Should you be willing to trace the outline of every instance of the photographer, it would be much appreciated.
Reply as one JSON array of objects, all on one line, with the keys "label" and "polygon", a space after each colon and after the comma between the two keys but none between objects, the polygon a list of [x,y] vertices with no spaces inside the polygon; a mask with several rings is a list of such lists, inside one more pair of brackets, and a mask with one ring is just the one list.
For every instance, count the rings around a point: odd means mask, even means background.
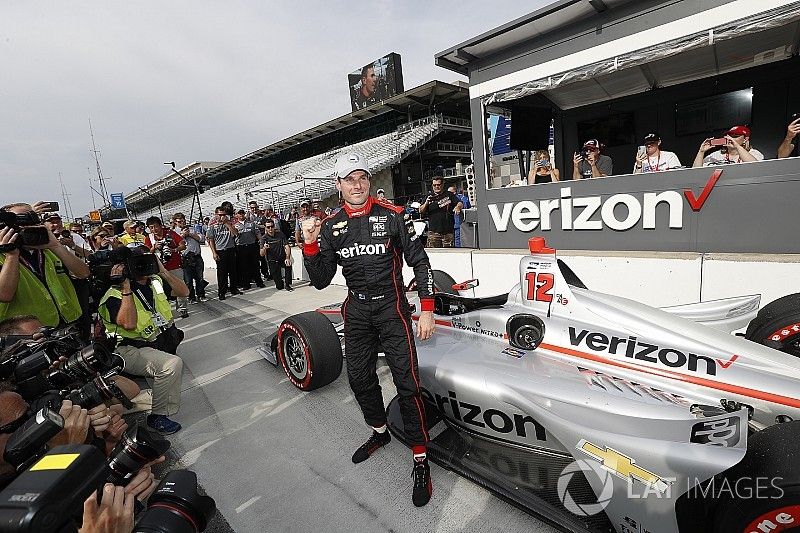
[{"label": "photographer", "polygon": [[613,162],[610,156],[603,155],[600,153],[602,146],[598,140],[594,139],[590,139],[585,142],[580,153],[574,153],[573,162],[573,180],[603,177],[609,176],[613,174]]},{"label": "photographer", "polygon": [[[116,350],[125,361],[126,372],[153,379],[153,393],[152,412],[147,419],[148,426],[165,434],[175,433],[181,429],[181,424],[167,418],[179,410],[180,404],[182,360],[174,354],[184,334],[174,326],[171,307],[165,293],[162,280],[167,282],[175,296],[186,298],[190,292],[184,281],[167,270],[162,263],[158,261],[158,275],[147,276],[134,272],[125,273],[126,265],[122,263],[114,265],[111,271],[112,279],[116,280],[125,275],[120,284],[110,287],[100,302],[99,313],[108,332],[123,338]],[[145,255],[139,247],[133,251],[134,257]]]},{"label": "photographer", "polygon": [[[145,239],[145,244],[151,252],[158,256],[166,269],[180,279],[184,279],[181,254],[186,248],[186,244],[180,236],[172,230],[164,227],[160,218],[153,216],[147,219],[146,224],[151,233]],[[176,311],[179,311],[182,318],[188,317],[188,296],[177,296],[176,303]]]},{"label": "photographer", "polygon": [[[79,279],[89,278],[89,267],[79,258],[65,248],[47,228],[42,225],[39,216],[30,204],[18,203],[5,206],[1,210],[8,217],[15,216],[16,226],[6,224],[0,231],[0,282],[0,320],[10,317],[31,314],[37,316],[44,325],[54,327],[76,321],[82,314],[81,306],[68,273]],[[41,239],[42,244],[34,245],[25,244],[20,236],[23,231]]]},{"label": "photographer", "polygon": [[205,243],[205,236],[202,232],[198,232],[197,227],[190,229],[184,215],[177,212],[174,218],[176,225],[176,231],[178,231],[183,239],[185,246],[182,256],[184,278],[183,278],[189,289],[189,302],[203,302],[207,301],[205,290],[208,283],[204,278],[204,262],[201,251],[201,244]]}]

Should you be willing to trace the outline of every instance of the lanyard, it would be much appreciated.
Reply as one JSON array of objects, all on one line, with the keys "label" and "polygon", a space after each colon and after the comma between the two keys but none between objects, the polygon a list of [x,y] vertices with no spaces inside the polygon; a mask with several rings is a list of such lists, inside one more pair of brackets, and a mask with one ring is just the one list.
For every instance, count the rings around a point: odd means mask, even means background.
[{"label": "lanyard", "polygon": [[656,164],[654,168],[651,162],[650,156],[647,157],[648,161],[648,165],[652,172],[653,171],[659,171],[660,161],[660,149],[658,152],[658,156]]},{"label": "lanyard", "polygon": [[[151,314],[154,323],[158,328],[161,333],[167,329],[168,329],[168,323],[166,319],[151,306],[139,288],[137,288],[136,292],[143,304],[146,308]],[[151,286],[151,290],[153,290],[153,296],[155,300],[155,291]]]}]

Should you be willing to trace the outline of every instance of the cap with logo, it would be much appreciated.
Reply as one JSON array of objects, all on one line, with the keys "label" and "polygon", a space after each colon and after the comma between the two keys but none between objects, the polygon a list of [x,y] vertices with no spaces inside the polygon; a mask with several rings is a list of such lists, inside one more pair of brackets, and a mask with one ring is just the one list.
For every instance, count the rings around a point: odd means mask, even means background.
[{"label": "cap with logo", "polygon": [[645,136],[643,140],[643,144],[647,145],[647,144],[660,142],[661,140],[660,136],[656,133],[650,133]]},{"label": "cap with logo", "polygon": [[46,212],[48,213],[44,213],[40,216],[42,221],[47,221],[53,219],[61,219],[61,216],[56,212]]},{"label": "cap with logo", "polygon": [[381,193],[385,194],[385,190],[382,188],[378,188],[376,192],[376,194],[381,194]]},{"label": "cap with logo", "polygon": [[310,206],[311,204],[311,203],[310,199],[302,199],[300,203],[300,207],[306,206]]},{"label": "cap with logo", "polygon": [[368,163],[365,157],[357,153],[344,153],[336,161],[334,169],[337,178],[343,178],[347,176],[351,173],[358,170],[364,171],[369,176],[371,176]]},{"label": "cap with logo", "polygon": [[741,136],[750,137],[751,133],[750,129],[746,126],[738,125],[730,128],[726,133],[726,135],[733,137]]},{"label": "cap with logo", "polygon": [[584,148],[591,148],[598,149],[600,148],[600,144],[598,140],[596,139],[591,139],[586,141],[583,145]]}]

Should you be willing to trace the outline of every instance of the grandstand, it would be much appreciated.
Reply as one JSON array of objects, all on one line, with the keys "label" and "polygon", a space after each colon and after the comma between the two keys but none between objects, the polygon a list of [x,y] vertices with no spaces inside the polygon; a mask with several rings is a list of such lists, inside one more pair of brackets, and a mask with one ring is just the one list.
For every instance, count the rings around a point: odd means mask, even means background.
[{"label": "grandstand", "polygon": [[[471,125],[469,120],[468,93],[464,86],[432,81],[363,110],[358,110],[218,166],[194,177],[205,191],[199,195],[201,213],[208,214],[223,201],[227,200],[242,208],[251,200],[272,205],[279,213],[297,205],[302,197],[319,198],[327,205],[335,204],[334,162],[340,153],[351,150],[359,151],[367,157],[374,177],[372,186],[385,188],[388,196],[403,200],[408,196],[425,192],[424,180],[437,165],[445,166],[453,181],[464,181],[464,170],[471,161]],[[166,215],[178,211],[197,216],[198,210],[191,182],[172,177],[149,184],[146,191],[137,190],[127,195],[128,207],[139,217],[157,213],[160,207]]]}]

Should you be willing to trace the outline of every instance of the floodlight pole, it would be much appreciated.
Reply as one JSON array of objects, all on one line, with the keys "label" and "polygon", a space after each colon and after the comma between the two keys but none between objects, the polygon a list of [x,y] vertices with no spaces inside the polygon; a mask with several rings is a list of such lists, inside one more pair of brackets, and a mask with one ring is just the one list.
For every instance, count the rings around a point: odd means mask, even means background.
[{"label": "floodlight pole", "polygon": [[[202,217],[203,218],[201,205],[200,204],[200,198],[199,187],[197,183],[196,179],[193,175],[191,182],[194,188],[194,193],[192,205],[190,211],[189,224],[193,224],[193,212],[195,200],[196,200],[198,207],[199,216],[202,221]],[[170,165],[173,171],[181,177],[186,183],[190,182],[189,178],[188,178],[177,169],[174,161],[170,162],[164,163],[166,165]]]},{"label": "floodlight pole", "polygon": [[159,198],[157,198],[150,194],[145,188],[141,187],[137,187],[138,189],[144,193],[149,197],[153,199],[157,202],[159,207],[159,212],[163,223],[164,217],[163,215],[162,204]]}]

